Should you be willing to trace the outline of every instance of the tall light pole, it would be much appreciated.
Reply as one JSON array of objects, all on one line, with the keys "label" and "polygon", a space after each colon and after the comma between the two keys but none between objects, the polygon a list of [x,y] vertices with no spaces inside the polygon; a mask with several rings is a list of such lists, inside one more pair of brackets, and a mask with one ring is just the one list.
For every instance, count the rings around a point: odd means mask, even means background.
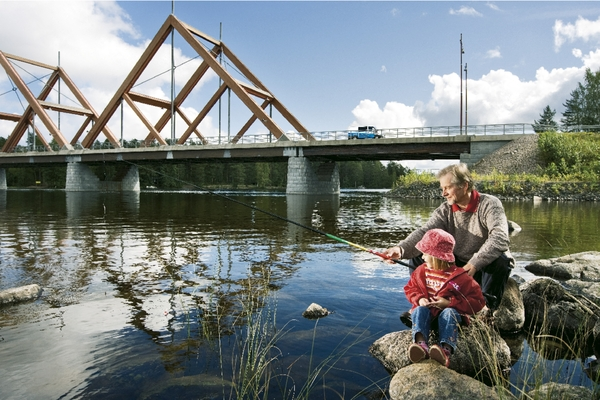
[{"label": "tall light pole", "polygon": [[465,77],[465,135],[467,134],[468,128],[468,88],[467,90],[468,80],[467,63],[465,63],[465,69],[464,67]]},{"label": "tall light pole", "polygon": [[463,122],[462,124],[463,106],[463,94],[462,90],[463,82],[463,65],[462,56],[464,53],[464,51],[462,39],[462,34],[461,32],[460,39],[460,133],[462,136],[462,130]]}]

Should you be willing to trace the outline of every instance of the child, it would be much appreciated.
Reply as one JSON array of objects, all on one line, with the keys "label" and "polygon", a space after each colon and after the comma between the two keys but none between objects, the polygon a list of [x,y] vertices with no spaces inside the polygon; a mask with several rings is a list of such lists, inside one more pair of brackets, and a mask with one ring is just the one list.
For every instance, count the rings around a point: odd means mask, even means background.
[{"label": "child", "polygon": [[[480,286],[467,272],[454,264],[455,259],[453,253],[455,241],[452,235],[440,229],[432,229],[427,232],[415,247],[422,252],[425,262],[416,269],[404,289],[406,297],[412,305],[412,336],[413,342],[407,351],[411,362],[415,363],[430,357],[446,367],[450,365],[450,355],[455,351],[458,332],[458,326],[462,321],[466,326],[469,322],[469,315],[473,315],[482,309],[486,305]],[[437,318],[440,345],[433,345],[430,350],[427,343],[432,322]]]}]

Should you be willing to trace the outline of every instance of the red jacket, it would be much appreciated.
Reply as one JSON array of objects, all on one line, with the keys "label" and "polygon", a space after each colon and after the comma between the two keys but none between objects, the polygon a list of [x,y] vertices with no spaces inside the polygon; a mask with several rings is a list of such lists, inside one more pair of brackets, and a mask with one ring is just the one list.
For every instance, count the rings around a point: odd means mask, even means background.
[{"label": "red jacket", "polygon": [[[454,266],[450,267],[451,274],[436,295],[450,300],[449,308],[453,308],[459,312],[463,318],[464,323],[468,324],[470,320],[468,316],[479,312],[485,305],[485,299],[478,283],[462,268]],[[427,264],[424,263],[415,270],[404,289],[406,297],[413,306],[411,311],[415,309],[418,305],[419,299],[424,298],[429,299],[425,278],[425,268]],[[438,308],[432,307],[430,310],[434,318],[442,311]]]}]

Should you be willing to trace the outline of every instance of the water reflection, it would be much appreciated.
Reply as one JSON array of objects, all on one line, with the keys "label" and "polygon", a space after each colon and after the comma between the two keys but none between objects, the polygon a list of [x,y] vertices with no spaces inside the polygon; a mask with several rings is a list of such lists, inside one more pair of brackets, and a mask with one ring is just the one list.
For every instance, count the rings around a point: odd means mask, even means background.
[{"label": "water reflection", "polygon": [[66,206],[68,218],[73,219],[81,218],[83,216],[97,215],[104,216],[109,212],[125,213],[131,216],[138,214],[140,205],[140,192],[128,192],[117,193],[85,192],[65,192],[66,196]]},{"label": "water reflection", "polygon": [[[286,194],[286,205],[287,219],[307,227],[317,229],[327,233],[335,227],[337,215],[340,207],[340,199],[339,195],[314,195]],[[305,234],[314,235],[314,233],[301,226],[291,223],[287,223],[288,237],[291,243],[296,243],[302,240]]]},{"label": "water reflection", "polygon": [[[278,344],[284,353],[281,367],[301,383],[307,376],[309,349],[314,349],[312,366],[326,359],[343,341],[357,339],[363,332],[368,338],[345,354],[344,367],[330,371],[331,387],[357,395],[374,381],[390,379],[385,369],[368,355],[368,345],[385,333],[405,329],[396,316],[409,306],[401,290],[408,277],[406,269],[383,263],[377,257],[239,204],[245,203],[370,248],[384,248],[400,240],[427,219],[439,201],[400,200],[367,193],[343,193],[338,196],[226,193],[238,203],[218,196],[193,192],[183,193],[100,194],[10,190],[5,193],[0,230],[0,289],[38,282],[45,290],[40,301],[0,309],[0,398],[104,398],[108,397],[159,398],[180,393],[180,398],[223,397],[223,383],[230,381],[239,335],[245,328],[249,318],[262,310],[277,316],[277,325],[291,330]],[[595,236],[600,206],[594,203],[567,204],[514,202],[505,204],[508,216],[524,229],[512,238],[511,247],[519,262],[600,248]],[[316,326],[299,316],[312,301],[336,311]],[[385,217],[387,223],[374,223],[376,216]]]}]

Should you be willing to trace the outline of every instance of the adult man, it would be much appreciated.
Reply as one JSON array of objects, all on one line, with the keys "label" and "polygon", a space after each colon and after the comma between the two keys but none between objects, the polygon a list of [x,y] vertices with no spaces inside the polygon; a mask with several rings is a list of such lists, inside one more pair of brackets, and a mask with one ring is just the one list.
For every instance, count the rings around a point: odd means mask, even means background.
[{"label": "adult man", "polygon": [[[504,292],[504,288],[514,264],[514,260],[509,250],[508,222],[502,204],[499,199],[491,195],[482,194],[475,190],[469,170],[464,163],[449,166],[439,171],[437,175],[445,202],[435,210],[426,224],[413,232],[396,246],[387,249],[384,253],[393,259],[410,259],[411,272],[423,262],[421,254],[414,246],[427,231],[436,228],[442,229],[454,236],[456,243],[454,250],[456,264],[464,268],[480,285],[486,300],[487,307],[492,310],[497,308]],[[400,318],[406,323],[405,318]]]}]

